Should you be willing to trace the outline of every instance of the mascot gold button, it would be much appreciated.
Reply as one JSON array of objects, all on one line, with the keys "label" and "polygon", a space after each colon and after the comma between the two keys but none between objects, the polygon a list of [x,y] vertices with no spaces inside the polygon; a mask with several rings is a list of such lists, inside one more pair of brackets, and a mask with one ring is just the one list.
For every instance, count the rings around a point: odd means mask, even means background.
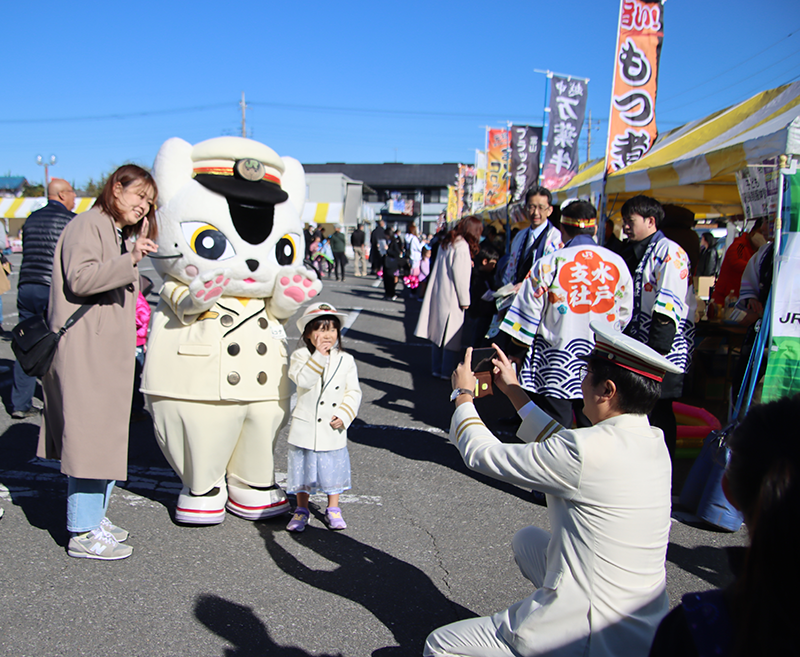
[{"label": "mascot gold button", "polygon": [[267,375],[266,373],[262,371],[257,376],[257,380],[259,384],[263,385],[266,383],[267,379]]},{"label": "mascot gold button", "polygon": [[230,345],[229,343],[227,350],[229,354],[229,355],[234,356],[238,355],[240,352],[240,346],[236,343],[231,343]]},{"label": "mascot gold button", "polygon": [[223,315],[220,321],[223,327],[230,327],[234,323],[234,319],[232,316],[228,315]]},{"label": "mascot gold button", "polygon": [[266,354],[267,350],[267,346],[263,343],[258,343],[256,347],[256,350],[259,355],[263,355]]},{"label": "mascot gold button", "polygon": [[239,383],[241,378],[238,372],[230,372],[227,376],[227,380],[230,385],[235,385]]},{"label": "mascot gold button", "polygon": [[266,329],[268,326],[268,322],[266,318],[262,317],[258,319],[258,324],[261,329]]}]

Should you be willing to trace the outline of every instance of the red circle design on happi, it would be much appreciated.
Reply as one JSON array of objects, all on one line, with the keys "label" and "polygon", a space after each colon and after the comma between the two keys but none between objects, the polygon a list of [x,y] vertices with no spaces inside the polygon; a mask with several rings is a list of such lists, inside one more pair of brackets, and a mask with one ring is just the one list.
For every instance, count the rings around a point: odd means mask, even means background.
[{"label": "red circle design on happi", "polygon": [[615,294],[620,277],[619,271],[613,263],[605,261],[600,255],[589,249],[578,252],[574,259],[561,268],[559,275],[559,284],[566,293],[566,301],[571,311],[580,314],[591,312],[598,313],[606,313],[614,307]]}]

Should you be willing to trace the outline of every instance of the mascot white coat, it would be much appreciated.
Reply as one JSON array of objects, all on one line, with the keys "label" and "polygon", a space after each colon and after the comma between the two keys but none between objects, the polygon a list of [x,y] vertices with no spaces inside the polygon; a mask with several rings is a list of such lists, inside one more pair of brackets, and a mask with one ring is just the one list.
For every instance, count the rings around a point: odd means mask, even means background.
[{"label": "mascot white coat", "polygon": [[192,145],[176,137],[165,142],[157,155],[153,173],[158,185],[158,252],[153,262],[164,281],[150,331],[142,387],[162,451],[183,482],[175,517],[179,523],[212,524],[223,522],[226,510],[253,521],[283,513],[290,508],[284,491],[275,485],[273,451],[277,435],[289,418],[288,352],[284,324],[303,303],[317,296],[322,286],[314,273],[302,266],[305,249],[301,218],[306,191],[303,167],[293,158],[280,158],[271,148],[246,138],[220,137]]}]

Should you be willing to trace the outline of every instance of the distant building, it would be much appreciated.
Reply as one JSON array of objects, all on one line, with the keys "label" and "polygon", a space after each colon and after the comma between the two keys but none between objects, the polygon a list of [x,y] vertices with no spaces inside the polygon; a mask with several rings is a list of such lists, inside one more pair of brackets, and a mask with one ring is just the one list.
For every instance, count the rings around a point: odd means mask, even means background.
[{"label": "distant building", "polygon": [[[304,223],[314,223],[318,225],[328,225],[341,224],[346,228],[354,229],[357,223],[370,220],[373,214],[371,209],[363,204],[363,182],[351,178],[341,173],[310,173],[306,172],[307,198],[302,217]],[[326,230],[327,235],[331,232]]]},{"label": "distant building", "polygon": [[401,163],[363,164],[328,163],[323,164],[303,164],[307,175],[339,173],[354,181],[361,181],[364,185],[363,196],[364,204],[386,221],[387,225],[415,223],[422,232],[429,233],[434,231],[439,214],[447,208],[447,186],[455,184],[459,165],[454,163],[434,164],[405,164]]},{"label": "distant building", "polygon": [[11,198],[20,197],[22,194],[27,181],[24,177],[18,176],[6,176],[4,177],[0,177],[0,197]]}]

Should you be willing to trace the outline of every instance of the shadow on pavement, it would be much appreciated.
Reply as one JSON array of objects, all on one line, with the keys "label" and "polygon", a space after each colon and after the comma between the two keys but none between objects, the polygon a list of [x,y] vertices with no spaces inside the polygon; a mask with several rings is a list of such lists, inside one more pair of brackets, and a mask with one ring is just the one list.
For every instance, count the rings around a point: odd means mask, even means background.
[{"label": "shadow on pavement", "polygon": [[[36,453],[40,428],[39,420],[14,421],[0,437],[0,484],[6,487],[13,503],[22,510],[31,526],[48,531],[57,545],[66,546],[68,539],[65,523],[67,478],[60,471],[60,463],[55,460],[37,459]],[[158,492],[151,484],[141,485],[135,478],[136,472],[147,472],[149,468],[157,468],[167,473],[169,478],[180,482],[164,458],[155,440],[152,423],[148,420],[131,424],[128,462],[129,480],[117,482],[117,486],[167,506],[174,505],[176,494]]]},{"label": "shadow on pavement", "polygon": [[712,586],[718,588],[723,588],[730,584],[734,578],[729,566],[727,550],[725,548],[706,545],[689,548],[670,542],[668,546],[667,561],[671,562],[683,570],[707,582]]},{"label": "shadow on pavement", "polygon": [[302,563],[275,540],[275,528],[265,524],[258,524],[259,529],[264,539],[267,550],[279,568],[299,581],[318,589],[358,603],[371,613],[392,633],[399,646],[379,649],[373,655],[401,654],[405,655],[420,654],[427,636],[432,630],[449,623],[475,616],[471,611],[447,598],[423,571],[382,551],[357,541],[342,533],[333,533],[326,529],[308,528],[301,534],[290,534],[292,538],[338,567],[332,570],[315,570]]},{"label": "shadow on pavement", "polygon": [[[194,611],[196,618],[213,632],[235,647],[223,649],[224,657],[263,657],[267,656],[296,657],[312,657],[311,654],[297,647],[276,645],[271,638],[265,625],[254,613],[250,607],[234,603],[214,595],[201,595],[196,601]],[[341,652],[335,656],[327,653],[319,657],[341,657]]]},{"label": "shadow on pavement", "polygon": [[[348,430],[348,439],[352,442],[386,450],[407,459],[438,464],[466,475],[488,486],[525,500],[531,501],[531,492],[518,487],[470,470],[464,463],[459,453],[446,436],[438,436],[428,431],[390,427],[383,428],[365,425],[357,418]],[[398,440],[397,432],[402,431],[402,439]]]}]

